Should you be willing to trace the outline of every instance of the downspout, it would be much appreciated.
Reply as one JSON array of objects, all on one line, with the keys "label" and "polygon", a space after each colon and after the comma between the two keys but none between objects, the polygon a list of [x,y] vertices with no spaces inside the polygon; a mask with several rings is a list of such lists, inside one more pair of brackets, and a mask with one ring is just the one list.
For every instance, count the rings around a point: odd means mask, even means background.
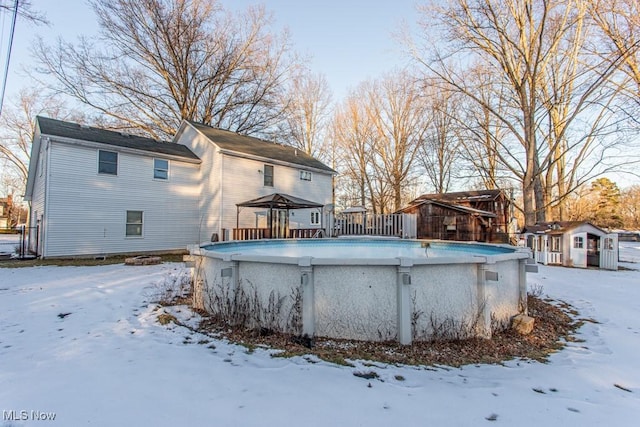
[{"label": "downspout", "polygon": [[51,162],[50,147],[51,149],[50,139],[48,138],[44,138],[45,144],[44,151],[46,158],[46,169],[44,175],[45,182],[44,195],[44,202],[43,217],[40,234],[42,237],[42,247],[40,255],[41,258],[45,258],[45,254],[47,253],[48,225],[49,203],[50,183],[51,173],[50,168]]},{"label": "downspout", "polygon": [[[223,189],[224,185],[223,177],[224,163],[224,154],[218,151],[220,154],[219,182],[218,189],[219,187],[219,195],[220,199],[219,206],[218,230],[218,234],[222,237],[221,240],[226,240],[226,236],[222,235],[223,227],[223,217],[224,195]],[[239,220],[239,208],[237,208],[237,223]],[[231,236],[229,237],[233,238],[233,230],[231,230]],[[238,225],[235,227],[238,228]]]}]

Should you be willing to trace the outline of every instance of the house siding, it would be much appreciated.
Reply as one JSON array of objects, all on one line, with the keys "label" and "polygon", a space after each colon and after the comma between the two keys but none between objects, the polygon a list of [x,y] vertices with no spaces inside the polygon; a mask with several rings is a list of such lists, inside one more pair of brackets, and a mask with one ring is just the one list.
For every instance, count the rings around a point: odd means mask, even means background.
[{"label": "house siding", "polygon": [[[300,180],[300,170],[310,170],[303,166],[287,165],[267,159],[256,159],[224,153],[208,138],[189,125],[184,125],[176,142],[188,146],[202,161],[198,180],[202,196],[200,202],[200,241],[209,241],[215,232],[220,240],[225,238],[224,230],[231,230],[236,227],[237,210],[236,204],[277,192],[284,193],[319,203],[328,204],[332,202],[332,173],[312,170],[312,181]],[[303,209],[290,213],[290,228],[306,228],[319,227],[310,225],[312,209]],[[241,208],[239,218],[239,227],[256,227],[256,213],[259,209]],[[274,166],[274,186],[265,186],[263,171],[265,164]]]},{"label": "house siding", "polygon": [[220,214],[221,198],[220,189],[218,186],[222,169],[221,156],[217,151],[216,147],[204,136],[190,126],[185,126],[177,142],[187,146],[201,159],[201,164],[194,181],[196,187],[199,195],[197,211],[197,217],[198,221],[197,230],[198,238],[200,242],[210,241],[213,233],[220,233]]},{"label": "house siding", "polygon": [[[224,159],[225,178],[222,183],[222,193],[224,197],[224,204],[222,210],[222,223],[224,228],[235,228],[237,211],[236,204],[274,193],[283,193],[325,205],[331,203],[332,197],[332,178],[330,174],[313,171],[312,181],[300,180],[300,170],[304,170],[304,167],[286,166],[272,163],[267,160],[262,161],[233,156],[225,154]],[[311,212],[317,209],[301,209],[290,212],[290,228],[309,228],[320,227],[311,225]],[[239,216],[239,227],[256,227],[255,213],[265,209],[247,208],[241,208]],[[263,168],[265,164],[274,166],[274,186],[264,186]]]},{"label": "house siding", "polygon": [[[98,174],[98,149],[86,147],[72,146],[52,140],[50,147],[51,164],[46,224],[46,245],[42,256],[48,257],[178,250],[199,241],[197,234],[198,189],[192,185],[198,172],[198,165],[170,159],[170,176],[168,181],[153,179],[153,159],[162,157],[151,153],[147,156],[118,152],[118,176]],[[144,211],[143,237],[125,237],[126,210]],[[110,151],[119,151],[114,147],[104,147]]]},{"label": "house siding", "polygon": [[[40,136],[38,129],[33,138],[38,140],[39,144],[33,144],[40,149],[35,157],[33,152],[30,158],[37,158],[38,162],[35,166],[33,189],[31,197],[30,210],[29,250],[40,253],[42,252],[42,242],[45,235],[45,224],[44,220],[45,200],[46,178],[48,173],[47,168],[48,141]],[[40,230],[37,230],[39,217],[44,219],[40,224]]]}]

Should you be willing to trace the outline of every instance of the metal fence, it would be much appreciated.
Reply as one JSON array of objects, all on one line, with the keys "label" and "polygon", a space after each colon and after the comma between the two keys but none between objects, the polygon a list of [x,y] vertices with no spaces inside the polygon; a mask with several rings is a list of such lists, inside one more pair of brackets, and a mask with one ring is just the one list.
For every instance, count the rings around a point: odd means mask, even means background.
[{"label": "metal fence", "polygon": [[[33,227],[27,227],[23,225],[18,228],[20,234],[20,238],[18,248],[18,258],[26,258],[34,256],[39,253],[39,236],[40,230],[39,226]],[[33,246],[33,250],[29,249]]]}]

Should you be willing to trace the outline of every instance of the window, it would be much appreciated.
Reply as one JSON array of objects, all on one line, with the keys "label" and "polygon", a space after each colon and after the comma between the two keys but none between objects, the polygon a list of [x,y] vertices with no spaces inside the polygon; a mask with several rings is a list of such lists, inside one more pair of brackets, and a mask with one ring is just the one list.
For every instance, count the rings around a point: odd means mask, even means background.
[{"label": "window", "polygon": [[103,174],[117,175],[118,163],[118,153],[114,152],[99,150],[98,169],[98,173]]},{"label": "window", "polygon": [[605,238],[604,241],[604,250],[613,250],[613,239],[611,238]]},{"label": "window", "polygon": [[162,159],[154,159],[154,179],[164,180],[168,180],[169,168],[169,161]]},{"label": "window", "polygon": [[312,173],[309,171],[300,170],[300,180],[311,181],[312,179]]},{"label": "window", "polygon": [[314,211],[316,212],[311,212],[311,225],[319,225],[320,223],[320,212]]},{"label": "window", "polygon": [[551,251],[554,252],[561,252],[560,247],[560,245],[561,241],[560,236],[552,236],[551,239]]},{"label": "window", "polygon": [[574,237],[574,248],[584,248],[584,241],[583,237]]},{"label": "window", "polygon": [[268,186],[273,187],[274,185],[274,167],[271,165],[266,165],[265,163],[264,168],[264,173],[263,171],[264,179],[264,186]]},{"label": "window", "polygon": [[454,216],[445,216],[443,219],[443,224],[446,228],[446,230],[451,231],[457,230],[456,229],[456,217]]},{"label": "window", "polygon": [[142,237],[143,225],[143,211],[126,211],[126,237]]}]

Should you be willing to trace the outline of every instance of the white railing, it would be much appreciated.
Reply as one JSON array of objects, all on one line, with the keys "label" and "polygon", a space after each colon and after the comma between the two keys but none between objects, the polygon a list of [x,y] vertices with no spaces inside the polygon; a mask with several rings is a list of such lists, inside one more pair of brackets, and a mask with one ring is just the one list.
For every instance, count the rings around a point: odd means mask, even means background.
[{"label": "white railing", "polygon": [[339,214],[335,216],[334,234],[338,236],[368,235],[377,236],[389,236],[405,238],[417,238],[417,216],[414,214],[380,214],[350,213],[348,214]]},{"label": "white railing", "polygon": [[548,252],[547,255],[547,260],[546,264],[553,264],[562,265],[562,253],[556,252]]}]

